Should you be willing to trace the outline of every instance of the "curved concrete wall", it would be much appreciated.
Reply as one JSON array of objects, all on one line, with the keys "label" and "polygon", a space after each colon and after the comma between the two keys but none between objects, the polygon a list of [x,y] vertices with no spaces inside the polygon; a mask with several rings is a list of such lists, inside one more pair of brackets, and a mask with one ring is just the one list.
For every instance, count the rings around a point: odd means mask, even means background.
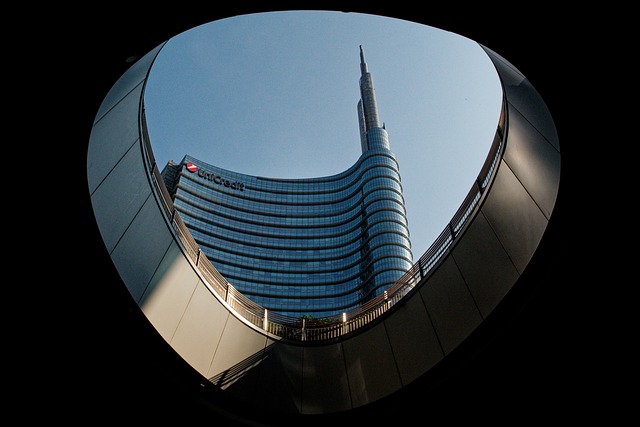
[{"label": "curved concrete wall", "polygon": [[305,345],[285,341],[264,334],[234,315],[201,278],[173,234],[153,191],[144,165],[139,122],[145,80],[156,56],[162,50],[160,45],[141,59],[119,79],[107,96],[96,116],[90,138],[87,169],[93,210],[106,247],[120,276],[147,319],[177,353],[202,376],[243,402],[277,412],[315,414],[338,412],[361,406],[392,394],[433,368],[470,335],[504,298],[526,268],[544,233],[556,200],[560,173],[560,151],[555,127],[543,101],[524,76],[497,54],[485,48],[502,80],[507,107],[506,148],[495,175],[472,219],[427,280],[410,296],[395,306],[383,320],[360,333],[332,343]]}]

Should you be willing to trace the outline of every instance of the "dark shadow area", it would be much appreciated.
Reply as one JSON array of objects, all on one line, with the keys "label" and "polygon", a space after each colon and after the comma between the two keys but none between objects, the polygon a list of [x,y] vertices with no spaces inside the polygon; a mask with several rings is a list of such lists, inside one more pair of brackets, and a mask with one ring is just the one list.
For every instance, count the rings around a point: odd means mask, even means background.
[{"label": "dark shadow area", "polygon": [[278,407],[280,412],[295,414],[301,411],[300,396],[292,396],[289,390],[295,390],[300,394],[303,380],[301,371],[297,372],[286,365],[290,363],[296,365],[302,356],[303,348],[298,346],[282,345],[271,343],[261,351],[257,352],[209,379],[215,387],[223,389],[225,393],[235,397],[239,402],[248,402],[245,407],[255,406],[254,411],[268,412],[269,408]]},{"label": "dark shadow area", "polygon": [[[53,365],[47,388],[29,399],[37,406],[51,404],[48,421],[92,423],[136,423],[175,422],[181,425],[250,426],[360,425],[411,421],[423,425],[445,422],[500,422],[514,424],[583,419],[592,396],[598,393],[592,366],[585,370],[585,357],[592,357],[584,340],[589,329],[583,295],[586,291],[585,268],[577,250],[583,250],[575,226],[577,189],[588,180],[575,169],[580,142],[572,130],[572,99],[568,87],[576,76],[571,54],[567,49],[568,22],[575,20],[534,4],[517,12],[497,6],[439,6],[436,12],[412,2],[371,3],[310,1],[301,4],[274,1],[260,7],[242,4],[202,7],[172,5],[147,11],[134,11],[109,6],[60,25],[56,56],[65,70],[65,125],[72,123],[72,135],[65,135],[72,175],[69,181],[77,192],[72,199],[73,237],[81,254],[64,261],[65,285],[55,293],[60,300],[55,311],[55,345],[45,350],[45,360]],[[377,14],[421,23],[465,36],[493,50],[517,67],[540,93],[553,116],[559,137],[562,164],[559,194],[551,219],[538,251],[511,292],[471,337],[428,373],[391,396],[352,411],[318,416],[281,415],[242,404],[210,384],[180,359],[142,315],[114,269],[95,222],[86,185],[86,155],[93,119],[108,90],[135,60],[173,36],[210,21],[239,14],[289,9],[338,10]]]},{"label": "dark shadow area", "polygon": [[252,377],[252,372],[262,361],[268,357],[268,348],[255,353],[235,365],[228,368],[216,375],[208,379],[211,383],[220,388],[225,389],[231,387],[235,384],[241,383],[248,377]]}]

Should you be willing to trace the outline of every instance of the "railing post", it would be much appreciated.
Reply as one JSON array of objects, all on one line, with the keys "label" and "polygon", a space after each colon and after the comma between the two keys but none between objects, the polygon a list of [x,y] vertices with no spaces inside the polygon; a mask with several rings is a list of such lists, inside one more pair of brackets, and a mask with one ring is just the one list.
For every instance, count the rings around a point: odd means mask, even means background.
[{"label": "railing post", "polygon": [[347,334],[346,333],[346,312],[343,312],[342,315],[342,322],[341,335]]},{"label": "railing post", "polygon": [[451,223],[450,221],[448,224],[448,226],[452,240],[455,239],[455,232]]},{"label": "railing post", "polygon": [[266,308],[264,310],[263,327],[263,328],[266,332],[268,328],[268,312]]}]

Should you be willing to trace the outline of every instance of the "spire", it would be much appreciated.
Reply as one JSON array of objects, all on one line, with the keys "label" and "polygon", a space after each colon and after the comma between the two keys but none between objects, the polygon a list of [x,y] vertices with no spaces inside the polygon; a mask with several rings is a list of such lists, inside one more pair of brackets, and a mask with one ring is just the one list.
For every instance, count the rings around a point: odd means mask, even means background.
[{"label": "spire", "polygon": [[365,133],[371,129],[380,127],[376,102],[373,80],[371,73],[369,73],[362,46],[360,44],[360,57],[361,61],[360,66],[361,70],[360,85],[361,99],[364,118],[363,129]]},{"label": "spire", "polygon": [[388,137],[385,127],[380,125],[373,81],[371,74],[368,69],[362,45],[360,45],[360,67],[361,71],[360,84],[360,93],[361,97],[358,103],[358,113],[362,151],[364,152],[372,148],[389,148]]},{"label": "spire", "polygon": [[368,68],[366,62],[362,45],[360,45],[360,58],[361,62],[360,66],[361,70],[361,75],[366,75],[364,74],[368,73]]}]

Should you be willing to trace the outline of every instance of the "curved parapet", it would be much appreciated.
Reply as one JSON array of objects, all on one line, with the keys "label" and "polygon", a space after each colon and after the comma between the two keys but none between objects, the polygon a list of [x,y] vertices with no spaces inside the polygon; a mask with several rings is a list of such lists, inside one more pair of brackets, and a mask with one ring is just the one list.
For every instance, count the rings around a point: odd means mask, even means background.
[{"label": "curved parapet", "polygon": [[485,48],[500,77],[504,91],[504,113],[496,135],[501,148],[477,202],[465,215],[465,222],[425,275],[388,311],[360,329],[328,341],[310,342],[286,339],[255,322],[219,289],[229,290],[222,277],[204,274],[194,260],[194,250],[175,225],[155,182],[159,177],[145,131],[143,103],[144,84],[162,44],[143,57],[116,82],[96,115],[91,134],[87,159],[87,174],[92,207],[105,246],[130,295],[148,321],[172,349],[198,373],[207,387],[215,387],[245,404],[278,413],[327,414],[359,408],[397,392],[431,370],[468,338],[502,301],[522,275],[536,251],[553,212],[560,180],[560,148],[553,120],[538,93],[521,73],[496,53]]}]

